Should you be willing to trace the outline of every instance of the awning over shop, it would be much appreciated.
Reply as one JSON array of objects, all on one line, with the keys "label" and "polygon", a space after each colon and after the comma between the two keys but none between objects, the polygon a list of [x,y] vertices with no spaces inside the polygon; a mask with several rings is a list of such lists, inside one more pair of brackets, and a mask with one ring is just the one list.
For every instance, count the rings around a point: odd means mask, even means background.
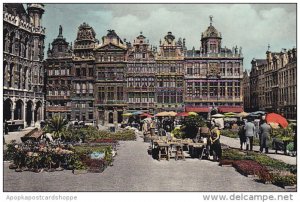
[{"label": "awning over shop", "polygon": [[209,112],[209,108],[207,107],[187,107],[185,108],[186,112],[198,112],[196,113],[200,112],[203,112],[208,113]]},{"label": "awning over shop", "polygon": [[244,111],[242,107],[227,106],[222,106],[218,107],[219,114],[220,113],[225,113],[230,112],[239,113]]}]

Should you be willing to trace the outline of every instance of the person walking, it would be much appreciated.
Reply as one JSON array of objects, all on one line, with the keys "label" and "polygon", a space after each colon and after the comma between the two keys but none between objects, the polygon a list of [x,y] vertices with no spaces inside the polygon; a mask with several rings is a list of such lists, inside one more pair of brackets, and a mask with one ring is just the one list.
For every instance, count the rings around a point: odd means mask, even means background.
[{"label": "person walking", "polygon": [[260,152],[263,152],[263,149],[265,149],[265,153],[268,153],[268,140],[270,139],[270,135],[272,131],[272,129],[270,125],[265,122],[267,121],[263,120],[262,119],[262,123],[260,127],[260,133],[259,131],[260,139],[259,137],[260,141]]},{"label": "person walking", "polygon": [[244,128],[245,128],[246,144],[246,149],[248,152],[249,148],[251,152],[253,149],[253,140],[255,133],[255,126],[251,119],[248,120],[250,121],[247,121]]},{"label": "person walking", "polygon": [[238,133],[240,140],[240,149],[243,150],[243,145],[247,144],[246,143],[246,141],[245,128],[244,128],[245,126],[243,121],[241,121],[239,125],[239,129]]},{"label": "person walking", "polygon": [[211,135],[210,137],[211,151],[213,154],[213,159],[214,161],[218,161],[220,160],[222,156],[222,152],[220,140],[220,134],[219,125],[214,122],[212,125]]},{"label": "person walking", "polygon": [[152,137],[153,135],[154,137],[155,133],[156,124],[154,120],[152,120],[150,124],[150,133]]}]

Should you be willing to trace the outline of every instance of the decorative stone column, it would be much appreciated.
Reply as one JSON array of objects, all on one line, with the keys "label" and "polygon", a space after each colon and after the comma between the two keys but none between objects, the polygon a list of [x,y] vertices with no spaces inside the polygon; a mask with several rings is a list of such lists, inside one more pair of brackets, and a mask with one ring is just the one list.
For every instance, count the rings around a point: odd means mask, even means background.
[{"label": "decorative stone column", "polygon": [[8,87],[8,77],[7,79],[8,71],[9,67],[10,69],[10,65],[11,64],[7,63],[6,64],[5,72],[3,72],[4,76],[4,80],[3,83],[4,81],[4,86],[7,87]]},{"label": "decorative stone column", "polygon": [[116,108],[114,108],[113,111],[113,122],[114,124],[117,123],[117,116],[118,116]]},{"label": "decorative stone column", "polygon": [[15,120],[14,116],[14,112],[16,108],[16,103],[15,98],[12,98],[12,102],[11,115],[11,121],[14,121]]},{"label": "decorative stone column", "polygon": [[35,127],[34,126],[35,123],[34,118],[34,111],[35,111],[33,107],[32,112],[32,117],[31,126]]},{"label": "decorative stone column", "polygon": [[14,112],[15,108],[13,107],[11,110],[11,120],[14,121]]},{"label": "decorative stone column", "polygon": [[116,129],[118,128],[118,110],[117,112],[116,108],[114,108],[113,115],[113,122]]},{"label": "decorative stone column", "polygon": [[24,102],[24,106],[23,111],[24,117],[23,115],[24,128],[28,127],[27,126],[26,118],[27,112],[26,114],[27,103],[25,99]]},{"label": "decorative stone column", "polygon": [[107,110],[106,109],[102,109],[104,110],[104,121],[103,119],[104,126],[106,126],[108,122],[108,118],[110,118],[108,116],[109,114]]},{"label": "decorative stone column", "polygon": [[42,104],[41,107],[40,111],[41,109],[41,115],[40,119],[42,120],[46,120],[44,118],[44,106],[46,105]]}]

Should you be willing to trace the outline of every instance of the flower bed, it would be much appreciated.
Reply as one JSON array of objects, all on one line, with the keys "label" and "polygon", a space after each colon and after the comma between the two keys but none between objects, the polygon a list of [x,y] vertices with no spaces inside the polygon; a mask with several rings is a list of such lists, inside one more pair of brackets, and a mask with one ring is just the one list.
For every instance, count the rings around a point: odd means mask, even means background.
[{"label": "flower bed", "polygon": [[222,155],[222,159],[231,160],[241,160],[245,158],[245,153],[239,151],[234,149],[225,149],[224,151],[223,149]]},{"label": "flower bed", "polygon": [[[112,165],[113,158],[112,153],[112,146],[98,146],[100,145],[91,146],[89,145],[77,146],[58,144],[29,143],[17,144],[14,142],[7,145],[7,157],[10,157],[13,162],[8,168],[14,169],[18,172],[25,171],[29,171],[40,172],[41,170],[45,170],[49,172],[61,170],[65,169],[78,170],[88,170],[94,172],[103,172],[108,165]],[[102,155],[94,155],[97,154],[104,154]]]},{"label": "flower bed", "polygon": [[253,152],[249,152],[245,153],[234,149],[227,149],[223,151],[222,161],[220,161],[220,165],[229,165],[232,163],[233,167],[235,167],[237,171],[246,176],[253,175],[258,176],[259,180],[265,183],[270,182],[278,186],[284,187],[287,186],[292,186],[296,184],[296,180],[297,166],[295,165],[290,165],[278,160],[272,158],[264,154],[260,154]]},{"label": "flower bed", "polygon": [[13,143],[7,145],[7,149],[6,153],[10,156],[13,163],[9,168],[13,168],[17,167],[16,171],[20,171],[25,170],[39,172],[42,168],[49,171],[53,171],[53,169],[61,170],[63,164],[65,164],[66,159],[70,156],[74,154],[68,145],[54,144],[34,143],[30,142],[18,144],[15,142],[11,142]]},{"label": "flower bed", "polygon": [[297,166],[284,163],[284,162],[274,159],[264,154],[260,154],[253,152],[248,152],[248,153],[245,157],[245,159],[251,159],[267,167],[271,170],[289,171],[290,172],[294,174],[298,173],[297,172]]},{"label": "flower bed", "polygon": [[[99,131],[96,129],[84,129],[90,132],[86,132],[85,137],[89,142],[100,141],[100,140],[109,141],[127,141],[136,140],[135,130],[123,129],[118,131],[114,133],[113,132],[103,131]],[[93,131],[94,130],[96,131]]]},{"label": "flower bed", "polygon": [[96,139],[93,141],[91,142],[96,143],[104,143],[117,144],[117,140],[111,139],[113,138],[107,138],[103,139]]},{"label": "flower bed", "polygon": [[276,172],[272,173],[272,183],[278,186],[285,188],[287,186],[292,186],[297,184],[297,176],[288,172]]},{"label": "flower bed", "polygon": [[260,172],[264,171],[267,172],[267,169],[258,163],[254,161],[250,160],[237,160],[233,162],[233,167],[236,168],[237,171],[246,176],[253,175],[259,176]]}]

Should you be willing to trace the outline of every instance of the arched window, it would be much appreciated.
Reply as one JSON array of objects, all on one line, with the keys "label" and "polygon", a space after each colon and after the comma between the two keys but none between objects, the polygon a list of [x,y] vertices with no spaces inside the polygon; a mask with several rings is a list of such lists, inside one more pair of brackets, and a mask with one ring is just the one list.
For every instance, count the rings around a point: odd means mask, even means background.
[{"label": "arched window", "polygon": [[81,91],[80,84],[78,82],[76,85],[76,93],[79,94],[80,94],[80,89]]},{"label": "arched window", "polygon": [[93,84],[91,83],[89,83],[89,94],[93,94]]},{"label": "arched window", "polygon": [[23,89],[28,89],[28,67],[26,67],[24,68],[23,79]]},{"label": "arched window", "polygon": [[25,39],[23,52],[23,56],[24,58],[28,58],[28,50],[29,42],[28,37],[26,38]]},{"label": "arched window", "polygon": [[8,47],[8,31],[9,30],[5,29],[3,31],[3,51],[7,51]]},{"label": "arched window", "polygon": [[7,63],[5,60],[3,63],[3,69],[4,67],[3,72],[3,77],[4,85],[7,86]]},{"label": "arched window", "polygon": [[82,93],[85,94],[87,90],[87,87],[85,83],[83,83],[82,86]]},{"label": "arched window", "polygon": [[14,46],[15,38],[15,34],[13,31],[10,35],[9,40],[9,53],[13,53],[16,51],[13,50]]},{"label": "arched window", "polygon": [[19,65],[19,70],[18,75],[19,73],[18,78],[18,87],[20,90],[23,86],[23,76],[22,78],[23,74],[23,69],[21,65]]},{"label": "arched window", "polygon": [[14,80],[13,82],[14,67],[14,63],[11,63],[10,66],[8,78],[8,85],[9,87],[13,87],[14,83],[13,85]]}]

